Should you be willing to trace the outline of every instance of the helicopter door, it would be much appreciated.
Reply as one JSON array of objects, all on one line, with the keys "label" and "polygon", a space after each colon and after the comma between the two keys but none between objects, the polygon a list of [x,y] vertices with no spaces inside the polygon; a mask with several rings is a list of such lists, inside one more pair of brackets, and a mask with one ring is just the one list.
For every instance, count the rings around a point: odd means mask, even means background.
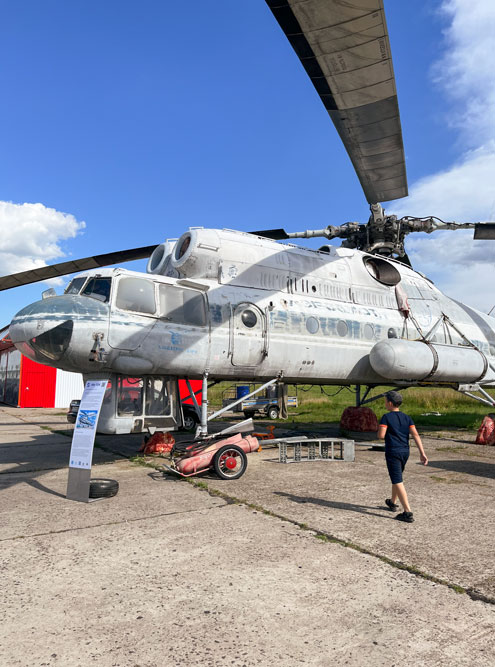
[{"label": "helicopter door", "polygon": [[134,350],[142,343],[151,330],[155,323],[156,304],[154,284],[152,280],[124,275],[119,278],[116,295],[110,314],[110,324],[108,342],[112,348],[124,350]]},{"label": "helicopter door", "polygon": [[245,367],[256,366],[262,362],[266,354],[266,320],[264,315],[260,309],[253,304],[249,303],[241,303],[235,307],[232,316],[232,364],[236,366],[243,366]]}]

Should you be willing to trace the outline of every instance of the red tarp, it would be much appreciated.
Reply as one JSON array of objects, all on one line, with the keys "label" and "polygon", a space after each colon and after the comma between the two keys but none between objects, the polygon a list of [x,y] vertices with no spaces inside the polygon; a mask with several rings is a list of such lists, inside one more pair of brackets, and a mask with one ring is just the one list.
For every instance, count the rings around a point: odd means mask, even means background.
[{"label": "red tarp", "polygon": [[345,409],[341,417],[340,424],[340,428],[350,431],[358,431],[362,432],[367,431],[371,431],[376,432],[378,429],[378,421],[376,415],[370,408],[364,407],[358,407],[350,406]]},{"label": "red tarp", "polygon": [[476,444],[495,446],[495,421],[494,419],[495,415],[488,415],[485,416],[479,429],[477,435],[476,440]]},{"label": "red tarp", "polygon": [[169,453],[174,445],[175,441],[174,437],[168,432],[157,431],[147,440],[145,439],[139,451],[144,453],[145,455]]}]

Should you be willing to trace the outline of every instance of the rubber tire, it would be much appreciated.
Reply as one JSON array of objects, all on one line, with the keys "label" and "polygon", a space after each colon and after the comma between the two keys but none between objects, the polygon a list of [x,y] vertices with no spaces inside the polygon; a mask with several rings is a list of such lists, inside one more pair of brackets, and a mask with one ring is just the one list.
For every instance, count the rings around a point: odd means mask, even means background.
[{"label": "rubber tire", "polygon": [[245,418],[254,418],[255,412],[253,411],[244,411],[243,413]]},{"label": "rubber tire", "polygon": [[90,481],[89,498],[107,498],[115,496],[118,492],[119,488],[119,484],[116,480],[106,479],[91,479]]},{"label": "rubber tire", "polygon": [[[215,472],[220,479],[231,480],[239,479],[245,472],[247,468],[247,457],[245,452],[240,447],[233,445],[224,445],[214,454],[213,465]],[[220,466],[220,460],[223,454],[227,451],[231,451],[234,450],[239,453],[243,464],[240,470],[233,475],[226,475]]]},{"label": "rubber tire", "polygon": [[267,417],[272,420],[277,419],[278,419],[279,415],[279,411],[278,407],[274,406],[270,406],[268,410],[267,411]]},{"label": "rubber tire", "polygon": [[190,432],[194,430],[198,422],[196,421],[192,415],[193,414],[187,413],[189,414],[184,414],[183,423],[183,429],[186,431]]}]

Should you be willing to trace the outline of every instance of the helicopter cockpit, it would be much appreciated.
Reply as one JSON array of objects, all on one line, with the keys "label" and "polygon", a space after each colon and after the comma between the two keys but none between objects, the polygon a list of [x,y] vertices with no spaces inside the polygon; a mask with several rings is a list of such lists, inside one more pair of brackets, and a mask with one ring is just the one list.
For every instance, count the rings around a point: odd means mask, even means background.
[{"label": "helicopter cockpit", "polygon": [[73,279],[64,291],[64,294],[71,295],[79,294],[93,298],[108,304],[110,298],[112,277],[94,276],[96,277],[80,276]]}]

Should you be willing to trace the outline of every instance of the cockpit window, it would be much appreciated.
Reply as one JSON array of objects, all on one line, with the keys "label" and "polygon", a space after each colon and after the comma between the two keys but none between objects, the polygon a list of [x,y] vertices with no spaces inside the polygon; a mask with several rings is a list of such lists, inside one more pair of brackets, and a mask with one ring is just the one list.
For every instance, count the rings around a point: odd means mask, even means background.
[{"label": "cockpit window", "polygon": [[99,277],[95,278],[90,278],[82,293],[84,295],[101,301],[107,303],[110,297],[111,283],[111,278],[106,278]]},{"label": "cockpit window", "polygon": [[85,277],[77,277],[72,280],[69,284],[65,290],[64,294],[79,294],[80,291],[87,278]]},{"label": "cockpit window", "polygon": [[118,308],[125,310],[148,314],[154,314],[156,309],[154,287],[154,283],[146,279],[130,277],[121,277],[118,286],[116,304]]}]

